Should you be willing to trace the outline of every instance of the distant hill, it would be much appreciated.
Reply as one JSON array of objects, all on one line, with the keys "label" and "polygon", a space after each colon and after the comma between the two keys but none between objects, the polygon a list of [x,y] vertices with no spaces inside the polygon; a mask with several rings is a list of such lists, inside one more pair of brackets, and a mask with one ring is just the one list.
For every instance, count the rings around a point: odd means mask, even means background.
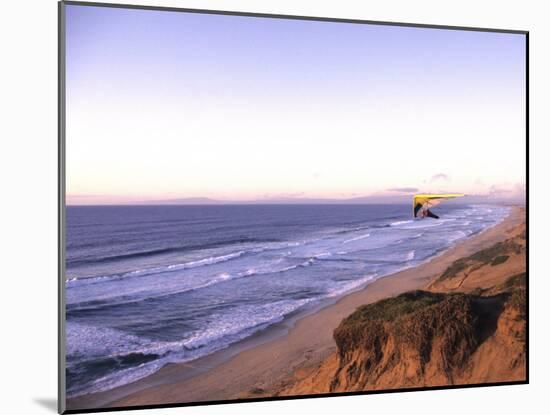
[{"label": "distant hill", "polygon": [[149,200],[140,202],[137,204],[156,205],[200,205],[221,204],[228,203],[221,201],[203,197],[196,197],[194,198],[181,198],[177,199],[157,200]]},{"label": "distant hill", "polygon": [[[339,199],[335,198],[280,197],[244,200],[222,200],[205,197],[198,197],[165,199],[141,200],[137,199],[129,200],[98,195],[90,196],[68,196],[67,201],[67,205],[263,205],[312,205],[329,204],[340,205],[381,204],[410,204],[412,201],[413,192],[407,193],[400,193],[378,194],[373,195]],[[446,204],[466,204],[489,203],[511,205],[525,205],[525,197],[506,198],[483,195],[467,195],[467,196],[446,201]]]},{"label": "distant hill", "polygon": [[[320,198],[271,198],[248,200],[220,200],[202,197],[169,199],[161,200],[148,200],[131,204],[158,205],[225,205],[229,204],[246,205],[275,204],[334,204],[338,205],[343,204],[408,204],[412,202],[413,193],[409,194],[385,195],[376,195],[342,199]],[[488,196],[478,195],[474,195],[446,201],[446,204],[461,204],[484,203],[509,204],[525,204],[525,200],[519,199],[513,199],[493,198]]]}]

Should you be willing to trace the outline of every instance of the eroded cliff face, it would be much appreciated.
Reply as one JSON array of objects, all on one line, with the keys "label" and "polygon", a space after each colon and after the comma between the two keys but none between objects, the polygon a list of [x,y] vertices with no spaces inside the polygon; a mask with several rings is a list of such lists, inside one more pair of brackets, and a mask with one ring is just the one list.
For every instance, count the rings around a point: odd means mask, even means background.
[{"label": "eroded cliff face", "polygon": [[288,395],[465,384],[524,380],[526,375],[526,300],[525,277],[525,227],[518,229],[508,240],[456,262],[423,291],[415,291],[360,307],[343,321],[333,333],[338,350],[319,366],[285,386],[278,394]]},{"label": "eroded cliff face", "polygon": [[[415,310],[403,313],[401,307],[390,304],[373,304],[374,308],[389,305],[391,315],[343,322],[334,333],[338,348],[338,367],[329,385],[330,391],[377,389],[468,383],[498,381],[503,375],[508,380],[518,380],[524,377],[524,348],[523,329],[514,298],[519,294],[484,297],[462,294],[443,295],[426,292],[411,292],[390,300],[390,303],[401,302]],[[486,361],[484,357],[499,356],[497,364],[490,364],[499,371],[488,370],[488,365],[496,360]]]}]

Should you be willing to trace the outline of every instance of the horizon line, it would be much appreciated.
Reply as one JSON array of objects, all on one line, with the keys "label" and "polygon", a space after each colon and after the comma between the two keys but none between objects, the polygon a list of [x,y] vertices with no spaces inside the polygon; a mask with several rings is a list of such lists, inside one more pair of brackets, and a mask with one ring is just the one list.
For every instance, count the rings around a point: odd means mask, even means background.
[{"label": "horizon line", "polygon": [[[131,203],[112,203],[90,204],[65,204],[66,207],[148,207],[171,206],[195,206],[199,207],[220,206],[357,206],[380,205],[409,205],[409,202],[368,202],[346,203],[316,202],[312,203],[302,202],[297,203],[275,202],[253,202],[249,203],[245,202],[221,202],[219,203]],[[492,200],[469,202],[450,202],[446,204],[459,205],[482,204],[487,204],[508,205],[512,206],[521,205],[526,205],[526,200],[508,199],[500,199],[496,200]]]}]

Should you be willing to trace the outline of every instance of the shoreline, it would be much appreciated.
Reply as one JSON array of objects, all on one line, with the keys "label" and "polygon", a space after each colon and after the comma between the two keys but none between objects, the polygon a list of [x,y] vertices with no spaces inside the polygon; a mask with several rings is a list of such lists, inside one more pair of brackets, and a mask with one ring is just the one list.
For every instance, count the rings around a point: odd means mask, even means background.
[{"label": "shoreline", "polygon": [[367,304],[411,290],[423,288],[457,259],[471,254],[488,245],[504,240],[511,229],[524,220],[524,211],[518,207],[512,207],[510,214],[499,223],[453,246],[423,263],[377,279],[341,296],[323,301],[308,309],[297,313],[225,349],[187,363],[170,363],[154,373],[132,383],[102,392],[67,399],[68,409],[82,409],[100,407],[148,405],[236,399],[253,395],[255,391],[269,390],[276,382],[302,367],[318,364],[331,354],[336,348],[332,335],[334,328],[360,305]]}]

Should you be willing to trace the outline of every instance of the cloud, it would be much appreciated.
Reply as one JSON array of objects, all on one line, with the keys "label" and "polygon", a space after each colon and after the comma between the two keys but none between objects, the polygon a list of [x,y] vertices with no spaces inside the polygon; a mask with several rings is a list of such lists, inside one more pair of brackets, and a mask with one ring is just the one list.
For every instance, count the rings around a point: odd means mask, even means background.
[{"label": "cloud", "polygon": [[525,184],[521,183],[516,183],[514,184],[510,184],[494,185],[489,187],[488,191],[487,196],[493,198],[521,198],[525,196],[526,192],[526,188]]},{"label": "cloud", "polygon": [[526,187],[524,183],[502,183],[504,184],[493,185],[485,187],[485,190],[474,193],[468,193],[467,195],[469,200],[473,201],[488,202],[502,201],[507,202],[521,202],[525,201],[526,193]]},{"label": "cloud", "polygon": [[442,173],[438,173],[431,177],[430,182],[441,181],[439,180],[446,181],[450,181],[450,177],[446,174]]},{"label": "cloud", "polygon": [[400,187],[396,188],[391,188],[387,189],[387,191],[392,192],[407,193],[411,193],[418,192],[418,188],[412,187]]}]

